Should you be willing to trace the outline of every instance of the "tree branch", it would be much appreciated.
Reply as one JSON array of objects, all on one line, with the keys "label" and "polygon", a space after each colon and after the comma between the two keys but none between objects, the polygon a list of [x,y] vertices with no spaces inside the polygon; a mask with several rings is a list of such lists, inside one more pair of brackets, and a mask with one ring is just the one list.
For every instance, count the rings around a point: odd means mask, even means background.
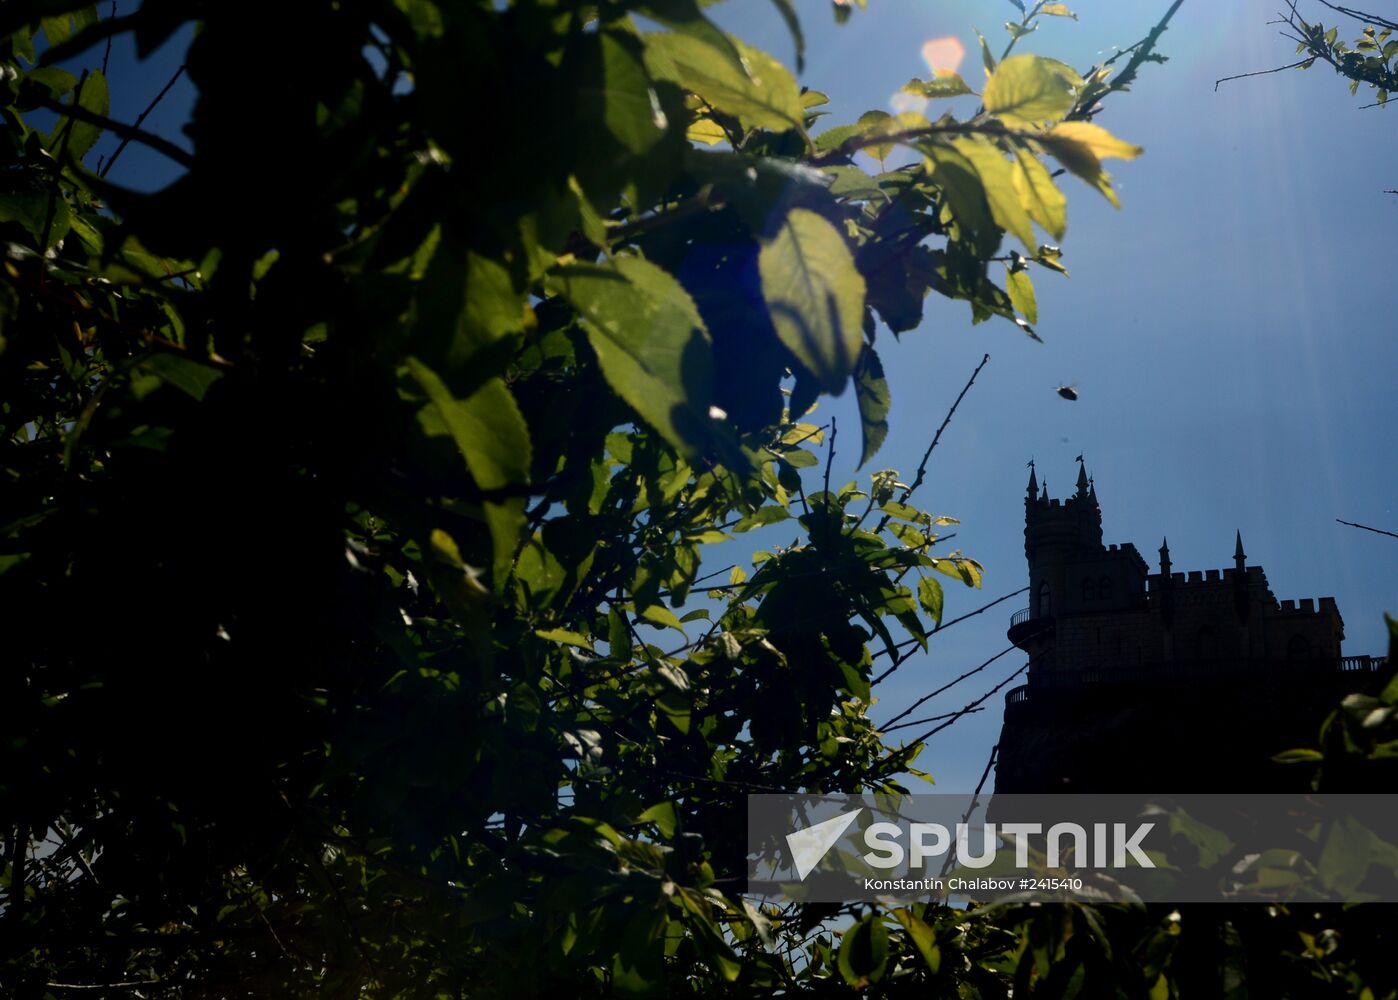
[{"label": "tree branch", "polygon": [[[138,130],[146,118],[167,94],[185,71],[185,65],[181,64],[166,84],[150,103],[137,117],[132,128]],[[131,140],[132,136],[124,136],[121,142],[106,163],[99,176],[105,178],[114,164]]]},{"label": "tree branch", "polygon": [[[1342,520],[1337,518],[1336,521],[1344,525],[1353,527],[1394,538],[1398,538],[1398,534],[1387,530],[1379,529],[1356,523]],[[1386,193],[1398,193],[1397,191]]]},{"label": "tree branch", "polygon": [[1245,78],[1271,74],[1297,68],[1313,61],[1316,56],[1308,56],[1307,58],[1291,64],[1260,71],[1255,71],[1223,77],[1215,81],[1214,89],[1216,93],[1219,85],[1224,82]]},{"label": "tree branch", "polygon": [[96,125],[124,139],[136,141],[164,155],[187,169],[192,169],[195,163],[193,155],[166,139],[78,106],[69,106],[51,97],[37,96],[37,104],[59,114],[68,116],[76,120]]}]

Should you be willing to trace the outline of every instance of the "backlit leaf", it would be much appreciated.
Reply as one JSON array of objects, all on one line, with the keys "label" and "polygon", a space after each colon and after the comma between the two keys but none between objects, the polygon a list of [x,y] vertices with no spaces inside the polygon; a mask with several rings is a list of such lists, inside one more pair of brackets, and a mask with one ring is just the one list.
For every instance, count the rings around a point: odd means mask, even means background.
[{"label": "backlit leaf", "polygon": [[1060,119],[1073,106],[1076,89],[1082,85],[1082,80],[1070,66],[1052,59],[1027,54],[1010,56],[1001,63],[988,80],[982,95],[987,113],[1013,121],[1031,123]]},{"label": "backlit leaf", "polygon": [[658,266],[634,257],[619,257],[609,265],[574,265],[557,270],[549,284],[577,308],[606,380],[637,413],[679,449],[694,454],[709,440],[713,364],[708,333],[695,305],[681,284]]},{"label": "backlit leaf", "polygon": [[795,357],[835,395],[842,391],[863,345],[862,325],[866,285],[840,232],[816,212],[797,208],[788,213],[777,232],[760,250],[758,265],[763,292],[777,335]]},{"label": "backlit leaf", "polygon": [[764,52],[739,45],[747,70],[746,74],[712,46],[694,36],[675,33],[646,34],[645,60],[651,74],[657,78],[673,80],[702,98],[714,108],[737,117],[747,127],[780,131],[800,127],[804,118],[799,89],[793,77],[779,62]]}]

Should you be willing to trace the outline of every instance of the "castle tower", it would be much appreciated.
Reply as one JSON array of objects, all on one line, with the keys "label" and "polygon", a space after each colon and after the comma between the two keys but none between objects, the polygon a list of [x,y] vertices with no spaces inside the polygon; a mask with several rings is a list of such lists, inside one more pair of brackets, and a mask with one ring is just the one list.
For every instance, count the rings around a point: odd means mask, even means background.
[{"label": "castle tower", "polygon": [[[1237,530],[1232,567],[1175,573],[1167,539],[1161,538],[1158,573],[1152,573],[1133,544],[1103,545],[1102,516],[1094,483],[1080,457],[1073,494],[1054,499],[1032,463],[1025,495],[1025,549],[1030,586],[1029,606],[1012,615],[1008,636],[1029,657],[1025,683],[1008,692],[996,766],[996,792],[1188,790],[1217,792],[1279,790],[1295,780],[1295,772],[1276,773],[1270,759],[1276,752],[1313,740],[1320,717],[1347,692],[1362,690],[1382,680],[1383,657],[1342,655],[1343,622],[1332,598],[1277,601],[1260,566],[1249,565]],[[1207,732],[1208,739],[1181,738]]]}]

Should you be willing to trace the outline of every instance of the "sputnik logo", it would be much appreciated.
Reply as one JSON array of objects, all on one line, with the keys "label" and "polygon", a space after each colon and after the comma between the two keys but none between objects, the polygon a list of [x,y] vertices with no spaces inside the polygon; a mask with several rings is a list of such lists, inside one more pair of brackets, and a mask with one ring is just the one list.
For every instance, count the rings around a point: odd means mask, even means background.
[{"label": "sputnik logo", "polygon": [[798,878],[803,881],[816,867],[862,811],[862,807],[786,835],[786,840],[792,855]]}]

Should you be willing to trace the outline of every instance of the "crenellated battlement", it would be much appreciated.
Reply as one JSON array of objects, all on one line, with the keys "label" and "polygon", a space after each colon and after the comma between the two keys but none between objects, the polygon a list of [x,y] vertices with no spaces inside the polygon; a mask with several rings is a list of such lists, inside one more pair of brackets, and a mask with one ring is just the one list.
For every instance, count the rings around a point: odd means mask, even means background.
[{"label": "crenellated battlement", "polygon": [[[1074,495],[1052,499],[1031,470],[1026,497],[1025,548],[1029,574],[1029,606],[1012,615],[1008,639],[1028,655],[1026,683],[1008,696],[997,765],[996,791],[1111,790],[1139,779],[1143,760],[1148,774],[1180,774],[1180,726],[1237,734],[1239,718],[1256,727],[1237,738],[1240,754],[1269,741],[1257,759],[1267,766],[1273,754],[1314,734],[1315,712],[1376,679],[1375,658],[1342,655],[1343,623],[1334,597],[1276,600],[1262,566],[1248,565],[1240,532],[1236,533],[1232,565],[1176,572],[1171,564],[1168,539],[1162,539],[1156,573],[1132,543],[1103,543],[1101,511],[1093,482],[1080,462]],[[1198,765],[1187,770],[1199,781],[1226,774],[1214,766],[1218,750],[1212,741]]]}]

